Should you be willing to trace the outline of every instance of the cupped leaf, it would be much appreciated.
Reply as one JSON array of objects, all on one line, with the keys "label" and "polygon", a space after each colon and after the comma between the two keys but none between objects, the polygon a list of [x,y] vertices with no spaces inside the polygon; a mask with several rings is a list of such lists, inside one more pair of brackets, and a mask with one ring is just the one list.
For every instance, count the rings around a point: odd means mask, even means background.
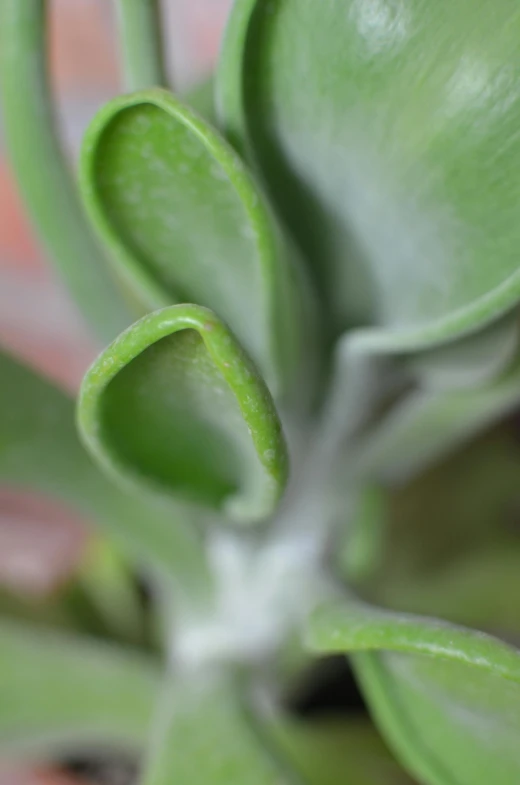
[{"label": "cupped leaf", "polygon": [[79,398],[78,419],[84,442],[101,465],[115,477],[152,488],[159,492],[224,510],[233,518],[240,520],[258,520],[271,514],[283,491],[287,476],[288,462],[284,438],[272,399],[260,376],[227,327],[208,309],[194,305],[170,306],[146,316],[121,335],[95,362],[84,379]]},{"label": "cupped leaf", "polygon": [[520,698],[520,652],[492,637],[433,619],[383,611],[353,599],[342,599],[318,610],[310,623],[308,641],[312,650],[323,653],[342,652],[351,654],[362,686],[376,720],[398,756],[414,775],[427,785],[507,785],[520,779],[520,754],[518,743],[520,724],[518,705]]},{"label": "cupped leaf", "polygon": [[491,5],[460,0],[333,0],[325,5],[308,0],[240,0],[235,5],[224,48],[219,79],[219,100],[223,127],[254,159],[269,185],[270,194],[313,264],[315,277],[328,297],[336,332],[353,323],[378,325],[364,333],[365,345],[390,351],[433,345],[472,330],[511,308],[520,298],[519,242],[520,226],[518,221],[520,141],[515,131],[520,113],[520,99],[515,75],[520,65],[519,46],[520,20],[514,0],[499,0]]},{"label": "cupped leaf", "polygon": [[73,401],[50,383],[5,354],[0,353],[0,483],[23,489],[32,489],[69,504],[123,546],[133,558],[194,588],[204,582],[205,562],[201,543],[186,519],[134,494],[124,493],[107,480],[94,464],[82,446],[76,432]]},{"label": "cupped leaf", "polygon": [[185,673],[183,678],[177,678],[167,685],[161,698],[152,730],[143,780],[144,785],[208,785],[212,783],[224,783],[228,785],[284,785],[298,781],[288,774],[264,741],[261,733],[255,725],[252,712],[241,695],[236,680],[216,669],[211,673],[197,671]]},{"label": "cupped leaf", "polygon": [[49,756],[74,752],[115,748],[140,749],[146,737],[160,680],[155,663],[143,655],[91,639],[70,636],[47,631],[43,628],[2,620],[0,624],[0,751],[11,754],[21,752]]},{"label": "cupped leaf", "polygon": [[239,157],[207,122],[164,90],[155,89],[117,98],[100,111],[87,132],[82,153],[80,181],[87,210],[99,235],[109,249],[118,274],[149,310],[178,302],[192,302],[212,308],[231,327],[261,369],[273,389],[284,390],[301,365],[303,346],[302,288],[297,267],[271,215],[267,203]]}]

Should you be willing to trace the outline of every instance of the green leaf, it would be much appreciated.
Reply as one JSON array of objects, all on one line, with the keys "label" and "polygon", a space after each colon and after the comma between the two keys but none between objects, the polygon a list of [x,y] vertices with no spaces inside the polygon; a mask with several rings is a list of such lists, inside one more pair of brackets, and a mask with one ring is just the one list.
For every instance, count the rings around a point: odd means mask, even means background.
[{"label": "green leaf", "polygon": [[81,388],[78,410],[79,425],[86,445],[101,465],[115,478],[224,511],[236,520],[258,520],[271,514],[284,489],[287,476],[288,460],[281,426],[269,393],[255,369],[228,329],[208,309],[193,305],[170,306],[146,316],[121,335],[97,360],[86,375]]},{"label": "green leaf", "polygon": [[167,86],[167,77],[164,59],[159,0],[116,0],[116,9],[118,14],[120,49],[120,57],[123,67],[126,91],[136,90],[156,86]]},{"label": "green leaf", "polygon": [[95,334],[104,342],[111,340],[132,321],[132,316],[117,288],[106,261],[86,220],[58,135],[48,77],[46,37],[46,3],[41,0],[2,0],[0,11],[0,78],[3,125],[6,147],[26,209],[48,255]]},{"label": "green leaf", "polygon": [[166,576],[194,586],[204,582],[205,563],[201,543],[186,521],[136,494],[125,494],[108,481],[93,463],[79,441],[75,426],[73,401],[47,381],[0,352],[0,482],[21,488],[33,489],[63,501],[77,509],[107,534],[117,540],[139,562],[160,570]]},{"label": "green leaf", "polygon": [[261,734],[255,727],[251,714],[239,692],[239,684],[227,674],[219,673],[218,668],[211,674],[201,671],[185,673],[167,685],[161,700],[151,738],[143,781],[144,785],[205,785],[221,783],[227,785],[282,785],[295,781],[291,776],[286,775],[271,751],[263,743]]},{"label": "green leaf", "polygon": [[218,128],[215,106],[214,88],[215,88],[213,75],[202,82],[194,86],[187,93],[183,95],[183,101],[212,126]]},{"label": "green leaf", "polygon": [[[431,615],[511,637],[520,633],[520,545],[517,526],[518,480],[520,469],[520,447],[516,437],[507,423],[460,449],[447,459],[403,486],[372,488],[369,498],[376,502],[364,507],[365,514],[347,522],[345,550],[348,579],[356,582],[357,591],[372,602],[405,611]],[[355,572],[356,553],[369,551],[369,570]]]},{"label": "green leaf", "polygon": [[77,584],[107,630],[114,636],[126,642],[137,644],[142,643],[145,637],[146,621],[140,589],[129,565],[112,543],[98,537],[92,539],[89,543],[81,564],[74,577]]},{"label": "green leaf", "polygon": [[359,473],[385,481],[402,483],[416,475],[447,455],[474,435],[513,411],[520,401],[520,358],[517,357],[510,369],[495,380],[474,389],[449,389],[437,392],[419,388],[403,398],[378,422],[364,434],[357,447],[358,453],[353,459]]},{"label": "green leaf", "polygon": [[208,123],[166,91],[155,89],[117,98],[102,109],[87,131],[82,154],[80,181],[86,207],[99,236],[109,248],[117,273],[149,310],[180,302],[193,302],[210,308],[227,321],[262,371],[271,387],[279,392],[295,381],[302,360],[303,336],[302,288],[294,261],[273,220],[265,200],[239,157]]},{"label": "green leaf", "polygon": [[0,751],[10,753],[23,751],[46,756],[99,749],[122,748],[141,748],[151,720],[159,676],[155,663],[143,655],[91,639],[74,637],[47,631],[42,627],[1,620],[0,625]]},{"label": "green leaf", "polygon": [[417,348],[452,339],[489,322],[517,303],[520,295],[518,199],[520,140],[516,134],[520,113],[520,96],[515,75],[520,65],[520,21],[515,0],[497,0],[493,5],[462,0],[332,0],[325,5],[309,0],[237,0],[224,45],[219,78],[219,100],[224,130],[252,157],[267,180],[269,192],[313,266],[315,277],[328,299],[335,331],[340,332],[353,323],[377,325],[363,332],[364,346],[389,351]]},{"label": "green leaf", "polygon": [[505,371],[514,360],[518,347],[518,314],[514,311],[486,328],[466,337],[435,348],[401,357],[408,372],[412,374],[416,384],[424,390],[443,392],[447,390],[460,389],[485,385]]},{"label": "green leaf", "polygon": [[364,692],[377,722],[398,756],[411,772],[428,785],[508,785],[520,779],[520,753],[518,742],[520,719],[518,704],[520,697],[520,652],[487,635],[428,618],[383,611],[350,598],[333,602],[317,611],[309,623],[308,642],[311,650],[322,653],[345,652],[351,655]]}]

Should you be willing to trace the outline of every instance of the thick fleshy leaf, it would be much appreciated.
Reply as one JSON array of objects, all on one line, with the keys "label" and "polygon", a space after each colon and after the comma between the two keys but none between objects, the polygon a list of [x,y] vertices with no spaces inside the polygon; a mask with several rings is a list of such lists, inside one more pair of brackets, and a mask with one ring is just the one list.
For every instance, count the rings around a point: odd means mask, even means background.
[{"label": "thick fleshy leaf", "polygon": [[432,391],[441,391],[477,387],[488,383],[505,371],[514,360],[518,347],[518,315],[516,310],[486,328],[466,337],[441,346],[402,357],[407,370],[421,389]]},{"label": "thick fleshy leaf", "polygon": [[212,126],[166,91],[155,89],[117,98],[102,109],[88,129],[83,148],[80,180],[87,210],[100,237],[108,247],[119,275],[149,310],[180,302],[192,302],[212,308],[231,327],[261,369],[273,389],[282,390],[292,381],[301,362],[303,325],[301,288],[293,257],[278,230],[263,197],[242,162]]},{"label": "thick fleshy leaf", "polygon": [[29,752],[47,756],[87,750],[118,748],[141,748],[147,733],[160,680],[155,663],[143,655],[86,638],[78,638],[47,631],[43,628],[2,620],[0,624],[0,749],[2,753]]},{"label": "thick fleshy leaf", "polygon": [[310,623],[307,642],[316,652],[343,652],[351,654],[364,691],[376,720],[402,762],[426,785],[508,785],[520,779],[520,752],[518,742],[520,723],[518,704],[520,697],[520,652],[496,639],[480,633],[432,619],[382,611],[353,599],[343,599],[319,609]]},{"label": "thick fleshy leaf", "polygon": [[49,17],[44,0],[2,0],[0,7],[0,73],[3,131],[3,138],[26,209],[48,255],[95,334],[101,339],[102,344],[111,339],[132,322],[132,314],[118,291],[104,257],[85,217],[70,170],[65,152],[60,144],[48,75],[47,21]]},{"label": "thick fleshy leaf", "polygon": [[144,785],[205,785],[221,783],[227,785],[286,785],[297,781],[285,772],[272,751],[265,744],[260,730],[256,728],[252,715],[239,691],[239,685],[226,674],[221,674],[217,668],[211,673],[197,671],[185,673],[182,679],[178,678],[165,687],[152,731],[143,780]]},{"label": "thick fleshy leaf", "polygon": [[224,48],[220,72],[219,99],[223,125],[233,139],[255,159],[267,181],[270,194],[313,264],[315,274],[330,302],[335,329],[339,331],[353,323],[378,325],[365,336],[370,346],[392,350],[433,345],[483,325],[514,305],[520,297],[519,244],[520,141],[515,133],[520,112],[516,73],[520,64],[519,46],[520,21],[515,0],[497,0],[493,5],[460,0],[332,0],[324,5],[310,0],[239,0],[235,5]]},{"label": "thick fleshy leaf", "polygon": [[183,519],[135,494],[125,494],[104,478],[81,445],[75,426],[73,401],[47,381],[0,351],[0,483],[22,489],[32,489],[71,505],[127,549],[133,558],[159,569],[168,576],[194,583],[201,582],[202,558],[198,539]]},{"label": "thick fleshy leaf", "polygon": [[279,420],[268,390],[252,364],[227,328],[208,309],[192,305],[170,306],[146,316],[126,331],[96,360],[83,381],[78,408],[79,424],[85,443],[95,457],[113,476],[179,498],[226,510],[231,517],[240,520],[260,519],[271,514],[284,489],[288,469],[286,448]]},{"label": "thick fleshy leaf", "polygon": [[120,57],[126,91],[136,90],[156,86],[166,86],[168,82],[163,47],[163,43],[161,27],[160,5],[158,0],[116,0],[115,5],[117,13]]},{"label": "thick fleshy leaf", "polygon": [[353,459],[360,474],[391,482],[404,482],[441,459],[478,432],[486,428],[515,409],[520,401],[520,360],[517,356],[511,368],[494,381],[473,389],[434,391],[418,389],[406,396],[389,411],[384,418],[364,434],[359,446],[359,455]]}]

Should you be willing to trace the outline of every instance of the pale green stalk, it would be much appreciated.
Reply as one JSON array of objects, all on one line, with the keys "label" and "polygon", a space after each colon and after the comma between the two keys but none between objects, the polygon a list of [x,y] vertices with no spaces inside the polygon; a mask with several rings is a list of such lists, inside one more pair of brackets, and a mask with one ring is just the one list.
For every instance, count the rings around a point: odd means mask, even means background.
[{"label": "pale green stalk", "polygon": [[163,54],[163,45],[160,18],[159,0],[116,0],[116,7],[119,25],[119,32],[121,55],[125,85],[129,91],[139,90],[155,86],[166,87],[168,82]]},{"label": "pale green stalk", "polygon": [[57,134],[46,65],[46,0],[3,0],[0,4],[0,85],[2,96],[3,122],[6,147],[26,209],[48,255],[66,284],[84,316],[100,339],[105,342],[113,338],[132,321],[98,246],[87,223]]}]

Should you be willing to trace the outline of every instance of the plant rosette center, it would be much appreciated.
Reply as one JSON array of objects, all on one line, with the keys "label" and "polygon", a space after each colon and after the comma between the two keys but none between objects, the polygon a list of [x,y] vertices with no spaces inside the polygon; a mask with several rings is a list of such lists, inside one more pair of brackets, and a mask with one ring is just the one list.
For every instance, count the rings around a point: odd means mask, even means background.
[{"label": "plant rosette center", "polygon": [[210,606],[200,611],[181,611],[175,620],[174,631],[170,640],[170,657],[176,667],[192,668],[213,663],[248,663],[262,661],[281,650],[299,624],[330,593],[329,582],[322,567],[323,544],[320,536],[293,530],[285,533],[272,533],[259,548],[257,539],[238,535],[231,531],[212,532],[209,538],[208,555],[214,580],[214,594],[210,601]]}]

